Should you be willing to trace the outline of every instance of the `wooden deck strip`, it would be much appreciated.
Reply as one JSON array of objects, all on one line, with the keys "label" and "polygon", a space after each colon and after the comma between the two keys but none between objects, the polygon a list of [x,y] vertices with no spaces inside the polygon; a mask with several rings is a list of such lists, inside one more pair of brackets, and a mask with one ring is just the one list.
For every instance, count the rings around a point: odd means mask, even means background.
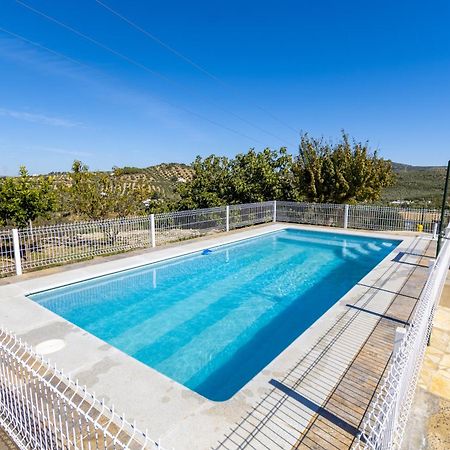
[{"label": "wooden deck strip", "polygon": [[269,442],[272,450],[305,448],[316,449],[350,449],[361,422],[385,372],[392,352],[395,329],[410,318],[424,284],[428,271],[429,242],[418,240],[412,246],[411,253],[420,252],[423,256],[406,254],[403,261],[391,265],[372,285],[365,288],[348,309],[296,365],[242,420],[216,448],[221,449],[267,448]]},{"label": "wooden deck strip", "polygon": [[[358,387],[352,383],[353,395],[355,388],[360,390],[358,401],[352,400],[352,396],[346,395],[348,387],[349,379],[359,373],[362,361],[365,367],[370,370],[371,378],[377,379],[379,384],[385,372],[391,357],[395,331],[399,324],[392,320],[380,317],[379,322],[333,392],[322,407],[329,412],[357,429],[360,425],[376,391],[372,386],[362,383]],[[325,417],[321,417],[317,414],[299,440],[293,449],[302,449],[305,438],[308,445],[320,436],[318,443],[322,448],[331,449],[335,448],[335,443],[325,446],[323,444],[323,438],[327,431],[323,424],[331,426],[332,422]],[[397,296],[386,311],[385,316],[408,321],[412,315],[417,301],[406,297]],[[424,271],[423,263],[428,260],[430,252],[429,246],[424,255],[405,284],[401,291],[413,292],[418,298],[423,287]],[[343,448],[350,448],[355,436],[341,429],[333,433],[333,438],[341,443],[345,441],[347,446]],[[415,285],[413,289],[405,287],[412,278]],[[419,270],[421,273],[422,284],[420,288],[417,282]]]}]

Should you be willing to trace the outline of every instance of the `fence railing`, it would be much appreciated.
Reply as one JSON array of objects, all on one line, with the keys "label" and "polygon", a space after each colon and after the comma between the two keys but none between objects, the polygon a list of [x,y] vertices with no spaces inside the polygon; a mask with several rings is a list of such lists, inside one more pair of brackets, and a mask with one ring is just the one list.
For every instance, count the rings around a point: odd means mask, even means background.
[{"label": "fence railing", "polygon": [[445,231],[444,243],[438,256],[430,270],[430,273],[417,305],[411,322],[407,330],[401,329],[396,333],[403,338],[394,348],[391,364],[384,380],[372,404],[369,409],[361,428],[361,432],[355,445],[359,449],[400,449],[411,405],[417,384],[420,370],[431,331],[435,310],[441,296],[448,273],[450,264],[450,226]]},{"label": "fence railing", "polygon": [[326,226],[339,227],[344,227],[345,223],[345,213],[348,208],[343,204],[326,204],[304,203],[277,201],[277,220],[283,222],[287,222],[305,224]]},{"label": "fence railing", "polygon": [[16,272],[14,252],[13,234],[12,230],[5,230],[0,232],[0,274],[10,274]]},{"label": "fence railing", "polygon": [[52,265],[78,261],[92,257],[138,249],[146,248],[214,233],[219,233],[242,227],[274,221],[337,227],[385,231],[418,231],[431,232],[436,229],[440,219],[438,210],[427,209],[417,210],[412,209],[358,205],[302,203],[280,201],[225,206],[203,209],[165,213],[143,216],[93,221],[0,231],[0,276],[5,276]]},{"label": "fence railing", "polygon": [[231,205],[229,208],[229,229],[234,229],[274,221],[276,206],[276,202],[269,202],[256,203],[237,205]]},{"label": "fence railing", "polygon": [[[379,231],[421,231],[432,233],[440,220],[440,211],[436,209],[415,209],[407,208],[361,205],[329,204],[304,203],[277,201],[277,221],[338,227]],[[444,224],[448,223],[449,213],[447,212]]]},{"label": "fence railing", "polygon": [[148,433],[139,431],[134,423],[128,422],[123,415],[118,414],[111,408],[55,367],[10,333],[0,329],[0,425],[14,441],[20,449],[78,450],[87,449],[91,450],[154,449],[162,450],[160,445],[148,437]]},{"label": "fence railing", "polygon": [[155,214],[155,244],[161,244],[188,239],[201,236],[206,234],[226,231],[226,207],[216,207],[204,209],[181,211],[176,212]]}]

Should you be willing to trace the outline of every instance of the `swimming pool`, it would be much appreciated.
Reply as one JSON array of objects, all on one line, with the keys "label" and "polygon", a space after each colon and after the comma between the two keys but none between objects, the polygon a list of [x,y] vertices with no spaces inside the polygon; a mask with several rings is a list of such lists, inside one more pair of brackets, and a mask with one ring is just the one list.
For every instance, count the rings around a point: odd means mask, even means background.
[{"label": "swimming pool", "polygon": [[235,243],[212,248],[210,252],[199,252],[31,295],[31,299],[138,360],[211,400],[222,401],[230,398],[279,354],[402,241],[398,240],[371,238],[335,233],[286,229]]}]

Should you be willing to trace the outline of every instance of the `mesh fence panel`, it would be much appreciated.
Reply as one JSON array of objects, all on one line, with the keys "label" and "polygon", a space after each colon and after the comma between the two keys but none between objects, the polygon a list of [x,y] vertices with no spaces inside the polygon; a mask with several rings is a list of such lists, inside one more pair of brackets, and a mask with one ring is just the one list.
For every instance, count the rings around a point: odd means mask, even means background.
[{"label": "mesh fence panel", "polygon": [[274,202],[263,202],[261,203],[254,203],[238,205],[230,205],[230,229],[234,229],[251,225],[265,223],[273,221],[274,213]]},{"label": "mesh fence panel", "polygon": [[155,223],[156,241],[157,245],[171,242],[184,240],[201,236],[208,234],[225,231],[226,227],[226,207],[216,207],[204,209],[192,210],[155,214]]},{"label": "mesh fence panel", "polygon": [[432,268],[410,324],[403,339],[398,351],[394,354],[387,374],[363,421],[360,434],[353,448],[362,449],[401,449],[404,432],[417,384],[420,371],[431,330],[435,309],[442,293],[447,276],[450,263],[450,229],[447,229],[445,241],[440,253]]},{"label": "mesh fence panel", "polygon": [[14,248],[13,243],[12,230],[5,230],[0,232],[0,276],[5,276],[14,273],[15,271]]},{"label": "mesh fence panel", "polygon": [[[351,228],[386,231],[418,231],[419,225],[423,225],[423,231],[428,232],[433,232],[433,225],[440,221],[440,211],[433,209],[419,209],[401,208],[377,206],[355,205],[351,205],[349,208],[348,227]],[[444,225],[447,225],[449,216],[447,212]]]},{"label": "mesh fence panel", "polygon": [[[19,242],[22,267],[24,271],[36,268],[43,267],[136,249],[152,247],[151,216],[141,216],[115,219],[92,221],[19,229]],[[441,218],[438,210],[425,209],[419,210],[376,206],[354,205],[347,207],[348,214],[346,222],[345,217],[346,206],[342,204],[323,204],[273,201],[229,206],[229,230],[273,221],[274,217],[281,222],[326,226],[355,228],[379,231],[418,231],[422,227],[424,232],[432,232]],[[184,240],[214,233],[222,232],[227,229],[227,208],[223,206],[211,208],[155,214],[155,240],[157,245]],[[0,234],[0,276],[15,274],[14,249],[11,230],[2,230]],[[446,212],[444,225],[448,224],[450,212]]]},{"label": "mesh fence panel", "polygon": [[303,203],[279,201],[277,203],[277,221],[305,224],[339,227],[344,227],[344,217],[345,205],[327,204]]},{"label": "mesh fence panel", "polygon": [[76,450],[81,449],[99,450],[152,449],[162,450],[160,446],[128,421],[88,391],[49,363],[10,333],[0,329],[0,425],[10,436],[20,449]]},{"label": "mesh fence panel", "polygon": [[42,227],[27,228],[19,230],[22,259],[22,265],[25,270],[103,255],[135,249],[150,247],[150,225],[149,216],[144,217],[135,217],[97,221],[82,222]]}]

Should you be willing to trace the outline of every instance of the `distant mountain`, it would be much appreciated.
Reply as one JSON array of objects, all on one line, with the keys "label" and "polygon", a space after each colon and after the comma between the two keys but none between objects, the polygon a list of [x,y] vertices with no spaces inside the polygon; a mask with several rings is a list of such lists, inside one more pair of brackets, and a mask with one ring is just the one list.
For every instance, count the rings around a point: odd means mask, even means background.
[{"label": "distant mountain", "polygon": [[418,171],[441,170],[445,170],[447,168],[444,166],[417,166],[401,163],[392,162],[392,165],[395,172],[399,172]]},{"label": "distant mountain", "polygon": [[397,180],[394,186],[384,189],[382,196],[382,202],[385,204],[397,204],[401,203],[416,207],[440,207],[442,200],[443,189],[445,181],[446,166],[416,166],[399,163],[393,163],[393,169],[397,176]]}]

